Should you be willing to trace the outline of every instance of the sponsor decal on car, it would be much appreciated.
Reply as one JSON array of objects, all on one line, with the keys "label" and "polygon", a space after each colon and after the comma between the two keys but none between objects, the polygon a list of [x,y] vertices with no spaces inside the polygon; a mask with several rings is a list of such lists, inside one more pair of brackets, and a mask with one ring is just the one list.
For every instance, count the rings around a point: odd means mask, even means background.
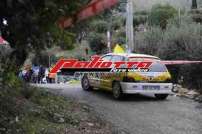
[{"label": "sponsor decal on car", "polygon": [[56,74],[59,70],[66,70],[74,72],[125,72],[129,71],[133,72],[134,71],[148,71],[153,62],[151,61],[123,61],[115,62],[107,61],[103,61],[100,56],[93,56],[90,61],[80,61],[77,59],[63,59],[59,60],[56,64],[52,69],[50,73],[52,74]]}]

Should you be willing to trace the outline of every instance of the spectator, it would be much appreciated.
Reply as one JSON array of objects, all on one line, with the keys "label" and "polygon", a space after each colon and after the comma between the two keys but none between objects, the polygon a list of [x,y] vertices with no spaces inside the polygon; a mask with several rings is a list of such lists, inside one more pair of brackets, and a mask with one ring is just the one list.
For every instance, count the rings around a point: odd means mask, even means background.
[{"label": "spectator", "polygon": [[38,66],[33,66],[32,69],[33,70],[32,81],[33,83],[37,83],[38,82],[39,68]]},{"label": "spectator", "polygon": [[47,83],[50,83],[49,76],[49,69],[47,67],[45,71],[45,76]]},{"label": "spectator", "polygon": [[45,76],[45,70],[43,66],[40,66],[39,69],[38,82],[38,83],[42,83],[42,80]]}]

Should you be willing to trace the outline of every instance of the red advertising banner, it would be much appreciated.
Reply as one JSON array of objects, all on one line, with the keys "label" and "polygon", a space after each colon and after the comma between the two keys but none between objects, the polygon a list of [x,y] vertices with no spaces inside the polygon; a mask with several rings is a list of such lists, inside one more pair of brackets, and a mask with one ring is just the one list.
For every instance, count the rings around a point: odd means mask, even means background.
[{"label": "red advertising banner", "polygon": [[71,26],[75,23],[83,20],[96,15],[100,13],[105,10],[110,8],[118,3],[118,0],[92,0],[89,4],[82,9],[75,15],[73,16],[75,17],[62,17],[57,21],[59,22],[57,22],[60,28],[66,28]]},{"label": "red advertising banner", "polygon": [[162,64],[169,65],[178,65],[189,64],[193,64],[202,63],[202,61],[194,61],[180,60],[173,61],[175,60],[171,61],[161,61]]}]

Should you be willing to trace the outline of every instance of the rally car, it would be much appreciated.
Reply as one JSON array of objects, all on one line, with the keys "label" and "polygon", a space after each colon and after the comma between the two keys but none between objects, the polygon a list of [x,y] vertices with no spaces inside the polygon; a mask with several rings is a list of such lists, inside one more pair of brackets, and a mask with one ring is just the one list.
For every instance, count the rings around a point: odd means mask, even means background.
[{"label": "rally car", "polygon": [[103,56],[100,58],[104,61],[116,62],[125,61],[152,61],[152,63],[148,71],[138,71],[114,72],[110,73],[102,72],[97,72],[88,74],[88,73],[83,75],[81,82],[82,88],[87,91],[91,90],[95,88],[98,89],[111,91],[115,99],[121,99],[126,94],[139,94],[150,93],[154,94],[157,99],[163,100],[167,98],[169,94],[172,94],[173,86],[171,82],[171,76],[166,67],[161,61],[159,58],[154,56],[141,54],[117,54],[111,53]]}]

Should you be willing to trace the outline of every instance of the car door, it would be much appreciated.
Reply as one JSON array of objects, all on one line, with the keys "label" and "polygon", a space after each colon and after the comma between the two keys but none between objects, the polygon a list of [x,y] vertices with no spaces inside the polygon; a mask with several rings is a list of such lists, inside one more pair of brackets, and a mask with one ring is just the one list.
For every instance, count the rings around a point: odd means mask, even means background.
[{"label": "car door", "polygon": [[[108,89],[109,87],[108,88],[107,84],[109,81],[109,76],[108,78],[109,73],[108,75],[109,72],[98,72],[97,75],[97,77],[100,77],[98,78],[99,82],[99,87],[104,89]],[[107,56],[103,56],[101,59],[106,62],[109,61],[111,62],[112,56],[113,55],[105,55]]]},{"label": "car door", "polygon": [[[111,89],[110,90],[112,89],[112,84],[113,80],[120,80],[121,79],[120,75],[122,74],[120,73],[118,73],[108,72],[108,74],[102,75],[101,76],[102,85],[107,89]],[[119,55],[112,55],[111,59],[109,60],[114,63],[115,62],[119,62],[124,60],[124,57]]]},{"label": "car door", "polygon": [[[126,72],[122,72],[118,73],[114,73],[112,74],[113,80],[121,81],[123,76],[124,76]],[[112,58],[112,62],[115,62],[126,61],[126,58],[124,56],[118,55],[114,55]],[[125,65],[122,65],[121,68],[125,68]]]}]

